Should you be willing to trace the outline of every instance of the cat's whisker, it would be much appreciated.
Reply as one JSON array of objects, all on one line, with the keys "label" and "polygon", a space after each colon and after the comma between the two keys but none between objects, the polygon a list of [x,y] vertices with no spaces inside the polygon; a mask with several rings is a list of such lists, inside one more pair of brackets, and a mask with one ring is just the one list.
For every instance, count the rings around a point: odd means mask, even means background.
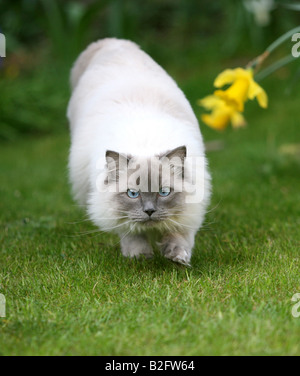
[{"label": "cat's whisker", "polygon": [[220,199],[220,201],[212,208],[206,212],[207,214],[212,212],[216,210],[218,208],[222,201],[222,199]]},{"label": "cat's whisker", "polygon": [[110,231],[114,230],[130,223],[132,221],[130,220],[129,220],[125,222],[109,228],[103,228],[102,232],[103,230],[103,232]]},{"label": "cat's whisker", "polygon": [[[130,226],[129,229],[125,232],[126,233],[122,235],[118,241],[119,242],[114,243],[113,246],[113,247],[120,243],[120,241],[121,241],[127,237],[132,231],[132,229]],[[135,224],[133,224],[133,229],[135,226]]]},{"label": "cat's whisker", "polygon": [[172,214],[168,214],[168,216],[173,217],[173,216],[180,217],[190,217],[199,216],[199,214],[198,213],[192,214],[194,213],[170,213]]},{"label": "cat's whisker", "polygon": [[[114,229],[123,226],[121,225],[125,225],[129,223],[131,221],[127,221],[129,222],[126,222],[118,226],[113,227],[109,229],[100,230],[96,230],[93,232],[91,232],[91,234],[93,233],[97,233],[97,235],[90,238],[95,238],[99,236],[108,231],[112,231]],[[131,229],[129,229],[126,234],[127,234],[126,237],[131,231]],[[85,235],[89,235],[87,234],[82,234]],[[81,236],[83,235],[79,235],[77,236]]]},{"label": "cat's whisker", "polygon": [[[118,217],[112,217],[104,218],[106,217],[101,217],[101,219],[105,220],[109,220],[113,219],[115,220],[126,219],[129,217],[126,215]],[[67,224],[74,225],[90,221],[90,218],[86,218],[88,219],[79,220],[81,221],[69,222],[64,222]]]},{"label": "cat's whisker", "polygon": [[134,229],[135,226],[134,223],[132,227],[134,227],[132,228],[130,227],[126,233],[120,238],[120,241],[124,240],[132,231]]},{"label": "cat's whisker", "polygon": [[210,225],[213,225],[217,223],[216,221],[214,222],[204,223],[201,228],[201,229],[208,230],[212,230],[213,232],[213,227]]},{"label": "cat's whisker", "polygon": [[115,220],[124,219],[129,219],[129,217],[127,216],[123,216],[119,217],[112,217],[104,218],[106,217],[101,217],[101,219],[108,220],[113,220],[111,219]]},{"label": "cat's whisker", "polygon": [[176,224],[176,225],[185,227],[189,229],[194,230],[194,228],[192,227],[178,222],[173,219],[169,218],[169,222],[170,221]]},{"label": "cat's whisker", "polygon": [[96,230],[92,231],[83,233],[79,233],[72,235],[66,235],[66,237],[70,237],[72,238],[76,237],[77,238],[82,236],[86,236],[91,234],[98,233],[100,234],[102,231]]},{"label": "cat's whisker", "polygon": [[172,230],[173,229],[169,226],[168,222],[164,222],[165,226],[166,226],[167,230],[171,232]]},{"label": "cat's whisker", "polygon": [[90,221],[90,219],[88,218],[86,219],[85,219],[73,222],[65,222],[65,224],[72,225],[74,225]]},{"label": "cat's whisker", "polygon": [[116,229],[126,225],[130,223],[131,221],[129,220],[127,221],[112,227],[106,228],[101,229],[103,230],[96,229],[98,230],[93,230],[85,232],[79,233],[78,233],[75,235],[74,235],[70,237],[75,237],[84,236],[92,234],[97,233],[101,234],[108,231],[112,231]]}]

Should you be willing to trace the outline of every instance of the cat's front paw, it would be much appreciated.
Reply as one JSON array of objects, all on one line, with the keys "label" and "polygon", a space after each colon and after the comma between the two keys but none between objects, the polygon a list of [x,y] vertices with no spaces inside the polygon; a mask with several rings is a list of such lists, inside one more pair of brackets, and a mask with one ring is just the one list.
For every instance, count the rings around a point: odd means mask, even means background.
[{"label": "cat's front paw", "polygon": [[172,243],[165,245],[163,249],[163,253],[166,258],[171,260],[174,262],[179,263],[186,266],[190,266],[191,252],[187,250],[182,246]]},{"label": "cat's front paw", "polygon": [[153,250],[149,243],[142,237],[136,236],[132,236],[121,240],[121,249],[122,253],[125,257],[134,258],[138,258],[141,256],[145,257],[145,258],[149,259],[153,257]]}]

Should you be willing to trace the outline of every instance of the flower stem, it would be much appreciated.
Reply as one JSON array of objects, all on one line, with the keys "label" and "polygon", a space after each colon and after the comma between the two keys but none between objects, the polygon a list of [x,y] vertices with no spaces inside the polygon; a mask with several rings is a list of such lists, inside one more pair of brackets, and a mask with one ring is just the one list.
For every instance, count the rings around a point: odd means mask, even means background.
[{"label": "flower stem", "polygon": [[297,59],[290,55],[288,55],[270,66],[262,71],[258,74],[256,76],[256,81],[258,81],[258,82],[264,79],[271,74],[288,64],[292,62],[292,61],[296,61]]},{"label": "flower stem", "polygon": [[[274,42],[266,49],[264,53],[259,56],[249,63],[246,67],[246,69],[252,69],[256,71],[257,72],[260,68],[264,61],[268,58],[270,54],[280,46],[287,40],[289,39],[295,34],[300,32],[300,26],[298,26],[283,35]],[[270,68],[274,69],[274,66],[281,64],[284,64],[274,70],[273,72],[283,66],[287,64],[293,60],[292,58],[288,59],[288,57],[287,57],[272,65]]]},{"label": "flower stem", "polygon": [[263,62],[269,57],[270,53],[267,51],[265,51],[265,52],[250,62],[246,67],[246,69],[252,69],[256,71],[258,71]]},{"label": "flower stem", "polygon": [[299,26],[295,28],[284,34],[284,35],[279,38],[269,46],[266,50],[269,54],[270,54],[282,44],[287,40],[289,39],[295,34],[299,32],[300,32],[300,26]]}]

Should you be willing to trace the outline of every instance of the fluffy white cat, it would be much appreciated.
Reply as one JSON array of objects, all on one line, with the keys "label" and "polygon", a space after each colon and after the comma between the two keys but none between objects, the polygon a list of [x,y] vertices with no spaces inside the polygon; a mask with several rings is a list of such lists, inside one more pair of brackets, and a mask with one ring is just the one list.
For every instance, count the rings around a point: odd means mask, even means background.
[{"label": "fluffy white cat", "polygon": [[[104,39],[92,44],[79,56],[72,70],[71,79],[73,93],[67,110],[71,128],[70,177],[75,199],[86,206],[91,220],[103,231],[113,231],[120,236],[122,255],[133,257],[141,255],[151,257],[153,253],[153,240],[158,244],[163,254],[171,260],[184,264],[189,264],[196,234],[203,222],[210,196],[210,176],[207,169],[204,146],[198,122],[189,103],[183,93],[168,74],[133,42],[115,39]],[[151,182],[155,173],[158,177],[158,184],[156,188],[142,189],[140,180],[146,178]],[[139,179],[130,179],[127,168],[131,165],[140,171]],[[162,176],[163,167],[170,166],[170,180]],[[125,187],[120,189],[119,178],[127,175]],[[181,191],[174,188],[176,182],[185,180]],[[182,167],[173,160],[182,161]]]}]

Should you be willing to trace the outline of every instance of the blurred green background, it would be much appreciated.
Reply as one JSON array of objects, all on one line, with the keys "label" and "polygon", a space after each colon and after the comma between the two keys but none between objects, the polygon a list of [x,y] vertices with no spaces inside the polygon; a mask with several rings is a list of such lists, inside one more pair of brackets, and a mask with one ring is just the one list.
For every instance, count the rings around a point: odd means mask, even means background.
[{"label": "blurred green background", "polygon": [[[255,14],[249,10],[244,1],[238,0],[217,1],[205,0],[142,0],[16,0],[12,1],[0,0],[0,32],[5,34],[7,41],[7,57],[1,59],[0,78],[1,105],[0,122],[0,140],[13,140],[24,134],[41,135],[66,130],[65,111],[69,95],[68,75],[73,61],[80,52],[92,41],[106,37],[117,37],[130,39],[136,42],[169,71],[184,89],[186,84],[194,90],[188,90],[187,95],[195,108],[196,99],[211,93],[213,78],[219,73],[220,69],[245,64],[259,54],[275,39],[292,28],[300,24],[300,13],[286,7],[284,2],[279,2],[271,11],[266,13],[267,19],[259,20]],[[296,68],[292,66],[281,71],[281,78],[287,80],[285,90],[289,91],[289,78],[294,82],[294,72]]]}]

